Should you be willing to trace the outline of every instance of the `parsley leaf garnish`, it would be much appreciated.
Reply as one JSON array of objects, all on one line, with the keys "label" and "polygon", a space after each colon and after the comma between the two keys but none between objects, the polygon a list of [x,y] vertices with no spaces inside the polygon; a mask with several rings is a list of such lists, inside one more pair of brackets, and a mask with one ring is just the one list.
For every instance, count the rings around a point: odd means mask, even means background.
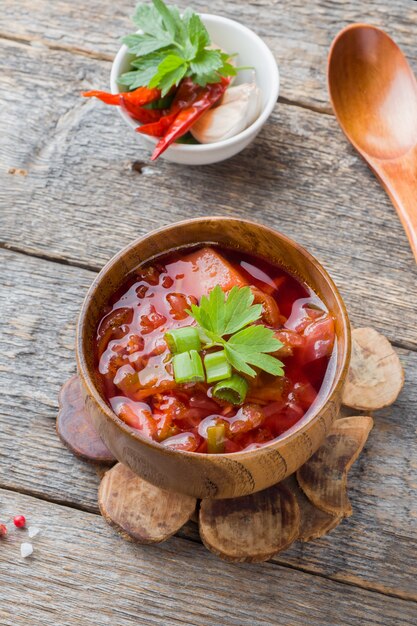
[{"label": "parsley leaf garnish", "polygon": [[188,8],[181,17],[178,7],[172,6],[168,7],[162,0],[152,0],[152,4],[138,4],[132,20],[142,32],[128,35],[121,40],[128,47],[128,51],[136,57],[131,64],[134,69],[123,74],[118,82],[132,89],[142,86],[159,87],[164,97],[174,85],[178,85],[182,78],[189,77],[203,88],[206,84],[219,82],[222,76],[226,77],[236,75],[237,70],[230,62],[230,56],[219,50],[207,49],[211,44],[210,36],[200,17]]},{"label": "parsley leaf garnish", "polygon": [[254,297],[250,287],[232,287],[227,297],[220,286],[216,286],[208,295],[201,298],[200,305],[192,305],[188,313],[197,322],[203,342],[209,347],[217,345],[224,347],[226,356],[232,366],[238,371],[252,377],[256,376],[256,372],[251,365],[279,377],[284,374],[283,363],[268,353],[276,352],[284,345],[274,337],[274,331],[260,324],[252,325],[262,316],[262,305],[253,303]]}]

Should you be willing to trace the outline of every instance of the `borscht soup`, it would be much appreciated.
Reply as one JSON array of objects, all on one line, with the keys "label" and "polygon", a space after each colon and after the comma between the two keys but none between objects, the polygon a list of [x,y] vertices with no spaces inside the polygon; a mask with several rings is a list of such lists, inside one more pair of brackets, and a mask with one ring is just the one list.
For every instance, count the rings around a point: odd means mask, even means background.
[{"label": "borscht soup", "polygon": [[97,328],[95,343],[96,366],[105,399],[116,415],[141,436],[175,450],[209,454],[230,453],[257,448],[279,437],[308,415],[328,390],[335,360],[335,326],[333,317],[315,292],[281,267],[254,256],[210,245],[181,249],[159,257],[138,267],[111,298]]}]

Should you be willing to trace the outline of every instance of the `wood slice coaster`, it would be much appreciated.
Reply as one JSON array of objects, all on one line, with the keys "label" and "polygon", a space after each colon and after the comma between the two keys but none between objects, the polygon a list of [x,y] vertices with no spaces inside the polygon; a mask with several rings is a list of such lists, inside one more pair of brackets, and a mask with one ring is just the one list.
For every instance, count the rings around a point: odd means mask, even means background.
[{"label": "wood slice coaster", "polygon": [[397,354],[388,340],[372,328],[357,328],[352,331],[352,352],[351,361],[342,401],[345,406],[363,411],[371,411],[378,410],[391,404],[396,400],[404,384],[404,372]]},{"label": "wood slice coaster", "polygon": [[294,474],[284,481],[285,486],[289,489],[296,499],[300,512],[300,523],[299,534],[297,539],[302,542],[307,542],[322,537],[336,527],[342,521],[343,516],[329,514],[322,511],[313,505],[304,493],[297,482],[295,474]]},{"label": "wood slice coaster", "polygon": [[133,539],[143,544],[158,543],[166,540],[181,528],[192,516],[196,508],[197,500],[189,496],[163,490],[150,484],[138,476],[123,464],[118,463],[104,475],[100,485],[98,503],[103,517],[112,525],[116,527],[123,536]]},{"label": "wood slice coaster", "polygon": [[[296,540],[310,541],[326,534],[353,512],[347,493],[347,476],[350,468],[361,452],[373,425],[372,417],[365,415],[337,419],[321,447],[297,472],[279,484],[252,495],[233,499],[201,500],[199,516],[195,518],[197,501],[193,498],[160,489],[147,482],[119,463],[103,476],[99,491],[99,504],[103,517],[126,538],[145,544],[164,541],[177,531],[191,518],[198,520],[202,541],[207,548],[225,560],[245,562],[263,561],[286,549]],[[357,409],[374,411],[394,402],[403,386],[404,375],[399,359],[387,339],[369,327],[353,330],[353,356],[343,400],[345,405]],[[78,378],[74,376],[62,388],[59,399],[60,409],[57,420],[57,430],[61,439],[76,455],[93,462],[110,463],[115,461],[96,432],[85,411]]]},{"label": "wood slice coaster", "polygon": [[80,383],[78,376],[74,375],[62,387],[58,399],[60,408],[57,416],[56,427],[58,435],[64,444],[77,456],[90,462],[110,464],[114,463],[116,460],[100,438],[85,410]]},{"label": "wood slice coaster", "polygon": [[202,500],[200,509],[199,522],[200,536],[205,546],[210,550],[225,560],[243,562],[255,562],[264,561],[290,546],[298,538],[300,523],[300,511],[294,496],[283,484],[278,484],[249,496],[230,499]]}]

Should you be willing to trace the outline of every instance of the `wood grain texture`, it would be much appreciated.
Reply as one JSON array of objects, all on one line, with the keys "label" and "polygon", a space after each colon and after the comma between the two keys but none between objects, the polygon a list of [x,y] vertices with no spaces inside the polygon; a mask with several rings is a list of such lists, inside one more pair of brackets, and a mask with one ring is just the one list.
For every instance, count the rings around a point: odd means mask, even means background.
[{"label": "wood grain texture", "polygon": [[352,416],[336,420],[325,441],[319,449],[296,473],[298,482],[305,494],[313,504],[326,513],[340,517],[350,516],[353,511],[347,494],[348,474],[352,464],[356,461],[366,442],[374,423],[370,416]]},{"label": "wood grain texture", "polygon": [[144,544],[158,543],[166,540],[179,530],[195,513],[197,502],[194,498],[171,492],[163,491],[140,478],[124,465],[117,463],[113,468],[106,472],[100,484],[98,499],[101,514],[108,523],[116,528],[125,538],[134,540]]},{"label": "wood grain texture", "polygon": [[204,545],[211,551],[226,561],[239,562],[259,562],[267,560],[279,552],[284,550],[297,538],[300,528],[300,513],[295,496],[283,484],[279,484],[249,496],[225,500],[210,500],[206,499],[201,501],[199,516],[199,532]]},{"label": "wood grain texture", "polygon": [[90,419],[86,411],[78,377],[75,375],[64,383],[58,395],[59,409],[56,424],[57,434],[65,445],[77,456],[84,460],[98,463],[113,464],[116,460],[105,445],[94,428]]},{"label": "wood grain texture", "polygon": [[395,350],[387,339],[373,328],[355,328],[352,333],[352,348],[351,365],[343,395],[343,405],[359,410],[368,411],[374,411],[390,405],[396,400],[404,384],[404,371]]},{"label": "wood grain texture", "polygon": [[320,510],[312,504],[302,491],[296,479],[295,474],[287,479],[284,484],[291,492],[295,497],[300,510],[300,521],[299,540],[303,542],[311,541],[325,535],[338,525],[342,520],[342,516],[335,516]]},{"label": "wood grain texture", "polygon": [[[388,31],[397,40],[416,68],[417,58],[414,42],[414,36],[417,19],[413,0],[386,2],[371,0],[365,6],[355,0],[315,0],[314,7],[300,0],[278,2],[274,0],[230,0],[226,3],[219,0],[213,0],[209,4],[201,0],[193,0],[192,5],[196,10],[218,14],[235,19],[253,29],[264,39],[273,52],[279,64],[281,75],[281,92],[283,97],[298,101],[306,105],[328,110],[325,74],[327,52],[332,39],[341,28],[350,23],[367,21]],[[35,11],[31,0],[20,0],[18,9],[13,0],[3,0],[0,21],[0,31],[7,36],[21,38],[35,45],[43,44],[60,49],[68,49],[76,53],[111,59],[115,54],[120,44],[120,38],[132,30],[130,18],[135,2],[131,0],[121,0],[115,9],[113,4],[92,0],[86,5],[80,0],[57,0],[53,3],[43,0],[37,0]],[[188,0],[179,0],[175,3],[181,7],[189,6]]]},{"label": "wood grain texture", "polygon": [[[78,95],[80,91],[95,84],[105,86],[108,81],[109,63],[39,47],[2,42],[4,53],[0,60],[0,98],[3,104],[0,126],[2,141],[0,148],[0,201],[4,208],[0,217],[0,233],[4,245],[78,265],[98,268],[128,242],[154,228],[180,219],[213,214],[251,218],[276,228],[304,245],[323,262],[342,291],[356,326],[371,325],[403,345],[416,347],[415,310],[409,294],[417,291],[417,275],[412,254],[394,210],[376,180],[346,143],[334,118],[280,103],[253,145],[228,163],[204,167],[185,168],[166,163],[148,164],[149,156],[115,111],[99,103],[84,101]],[[392,324],[394,307],[397,320]]]},{"label": "wood grain texture", "polygon": [[[0,254],[1,272],[0,300],[3,304],[0,331],[0,357],[2,365],[0,380],[0,429],[1,435],[0,486],[27,492],[97,512],[97,491],[99,480],[93,467],[75,458],[57,439],[54,426],[57,409],[57,395],[62,382],[73,373],[75,366],[73,349],[76,318],[84,293],[95,275],[91,272],[2,250]],[[360,458],[350,471],[349,494],[354,514],[328,536],[312,543],[296,544],[277,558],[277,562],[404,597],[417,599],[415,584],[417,573],[417,506],[415,496],[417,477],[415,423],[417,354],[404,351],[399,352],[406,369],[406,383],[402,393],[394,405],[376,414],[374,429]],[[195,525],[181,531],[196,540]]]},{"label": "wood grain texture", "polygon": [[33,540],[34,555],[25,561],[20,558],[19,547],[23,534],[16,531],[1,545],[0,582],[2,593],[0,620],[3,626],[53,625],[66,626],[84,625],[153,626],[157,624],[177,626],[296,626],[307,623],[311,626],[382,626],[411,626],[415,625],[416,603],[356,588],[269,563],[261,565],[222,564],[201,545],[176,538],[158,546],[140,546],[118,539],[103,520],[97,516],[5,491],[0,491],[0,505],[3,516],[7,519],[17,510],[24,512],[31,521],[42,529],[40,535]]}]

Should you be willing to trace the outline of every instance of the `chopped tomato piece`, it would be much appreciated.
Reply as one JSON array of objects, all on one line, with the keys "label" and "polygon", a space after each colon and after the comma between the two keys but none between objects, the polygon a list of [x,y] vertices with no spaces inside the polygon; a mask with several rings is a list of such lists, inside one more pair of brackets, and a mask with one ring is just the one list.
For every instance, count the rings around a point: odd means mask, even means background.
[{"label": "chopped tomato piece", "polygon": [[191,293],[199,299],[203,295],[208,294],[217,284],[226,292],[230,290],[233,286],[245,286],[247,283],[235,268],[222,256],[215,250],[211,248],[203,248],[184,257],[184,261],[190,263],[190,270],[177,283],[177,288],[181,287],[181,291],[185,293]]},{"label": "chopped tomato piece", "polygon": [[152,400],[154,409],[160,413],[163,413],[169,415],[171,420],[178,419],[183,419],[186,415],[188,410],[184,403],[180,400],[173,394],[156,393]]},{"label": "chopped tomato piece", "polygon": [[262,304],[262,319],[267,326],[275,327],[279,327],[285,322],[285,318],[281,316],[278,305],[274,298],[270,295],[266,293],[255,287],[252,287],[251,289],[254,296],[254,304]]},{"label": "chopped tomato piece", "polygon": [[190,309],[192,304],[197,304],[197,298],[180,293],[169,293],[166,298],[170,306],[170,314],[173,319],[178,320],[182,320],[188,317],[187,309]]},{"label": "chopped tomato piece", "polygon": [[99,359],[107,347],[110,340],[121,338],[129,332],[128,324],[132,323],[133,315],[133,309],[126,307],[122,307],[111,311],[107,316],[103,318],[99,326],[97,335]]},{"label": "chopped tomato piece", "polygon": [[284,410],[279,413],[274,414],[265,419],[264,426],[272,432],[274,437],[278,436],[290,428],[302,418],[304,414],[304,410],[294,402],[287,404]]},{"label": "chopped tomato piece", "polygon": [[138,272],[138,279],[148,283],[150,285],[157,286],[159,282],[161,271],[154,266],[147,266],[149,267],[141,268]]},{"label": "chopped tomato piece", "polygon": [[333,349],[335,337],[334,320],[329,314],[327,316],[310,323],[304,330],[305,344],[302,360],[305,364],[315,360],[330,356]]},{"label": "chopped tomato piece", "polygon": [[140,316],[140,323],[142,334],[148,334],[152,332],[164,324],[168,320],[165,316],[156,311],[155,307],[152,304],[150,307],[150,312],[146,315]]},{"label": "chopped tomato piece", "polygon": [[[146,404],[138,402],[130,402],[123,397],[123,402],[120,402],[121,397],[112,399],[112,406],[118,416],[127,424],[133,428],[138,429],[145,436],[151,439],[155,439],[157,435],[157,425],[152,416],[149,406]],[[119,402],[115,402],[116,399]]]},{"label": "chopped tomato piece", "polygon": [[168,447],[174,450],[188,451],[192,452],[196,451],[200,443],[200,439],[194,433],[188,432],[185,432],[175,435],[164,440],[162,443],[165,447]]},{"label": "chopped tomato piece", "polygon": [[177,385],[174,380],[163,380],[158,384],[153,387],[149,387],[141,388],[134,392],[133,395],[134,399],[139,400],[143,400],[158,393],[158,392],[162,392],[169,391],[175,389]]},{"label": "chopped tomato piece", "polygon": [[293,395],[299,405],[305,410],[309,408],[317,398],[317,392],[308,380],[303,381],[295,383],[293,389],[292,395]]},{"label": "chopped tomato piece", "polygon": [[244,404],[234,417],[228,418],[226,424],[229,436],[233,436],[259,427],[264,420],[264,414],[262,409],[259,405],[253,404]]},{"label": "chopped tomato piece", "polygon": [[202,409],[209,412],[217,412],[219,409],[219,405],[213,400],[207,396],[204,392],[200,391],[195,393],[191,396],[189,400],[189,404],[191,408],[197,408]]},{"label": "chopped tomato piece", "polygon": [[144,338],[136,334],[135,335],[131,335],[128,341],[127,347],[126,350],[128,354],[132,354],[136,352],[142,351],[144,348]]},{"label": "chopped tomato piece", "polygon": [[262,384],[258,386],[253,386],[250,390],[247,399],[253,402],[263,404],[271,402],[279,402],[286,398],[290,387],[290,381],[285,377],[277,377],[271,382]]},{"label": "chopped tomato piece", "polygon": [[304,343],[304,339],[302,335],[293,330],[287,329],[283,329],[275,332],[275,338],[282,342],[284,345],[273,355],[279,358],[289,357],[293,355],[295,349],[303,347]]}]

